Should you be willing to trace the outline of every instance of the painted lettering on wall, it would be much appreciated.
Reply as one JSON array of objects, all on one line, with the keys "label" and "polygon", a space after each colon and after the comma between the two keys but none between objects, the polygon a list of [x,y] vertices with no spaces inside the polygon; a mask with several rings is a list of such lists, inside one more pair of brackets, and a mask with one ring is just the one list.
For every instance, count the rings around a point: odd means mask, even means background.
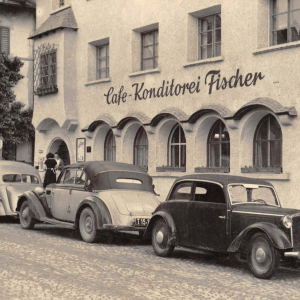
[{"label": "painted lettering on wall", "polygon": [[[153,98],[160,98],[199,93],[201,92],[201,78],[199,75],[196,81],[185,83],[176,83],[175,79],[169,80],[163,80],[162,84],[158,87],[146,87],[144,82],[132,84],[133,92],[132,94],[125,93],[123,85],[118,91],[115,91],[114,87],[111,87],[105,95],[107,104],[115,104],[119,105],[127,101],[127,97],[131,97],[135,100],[145,100]],[[238,68],[235,74],[229,77],[222,76],[220,70],[212,70],[207,73],[205,77],[204,84],[208,89],[208,93],[209,95],[216,91],[241,87],[248,87],[252,85],[255,86],[259,80],[263,80],[265,76],[261,72],[249,73],[243,76]]]}]

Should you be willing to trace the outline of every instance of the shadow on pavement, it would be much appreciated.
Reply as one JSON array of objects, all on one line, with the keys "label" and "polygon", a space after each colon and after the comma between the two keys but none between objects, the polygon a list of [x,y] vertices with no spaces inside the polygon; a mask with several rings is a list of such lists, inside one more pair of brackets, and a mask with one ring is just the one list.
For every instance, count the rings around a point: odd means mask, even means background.
[{"label": "shadow on pavement", "polygon": [[10,224],[16,224],[20,223],[18,218],[13,216],[1,216],[0,219],[0,224],[4,224],[4,223],[8,224],[12,223]]}]

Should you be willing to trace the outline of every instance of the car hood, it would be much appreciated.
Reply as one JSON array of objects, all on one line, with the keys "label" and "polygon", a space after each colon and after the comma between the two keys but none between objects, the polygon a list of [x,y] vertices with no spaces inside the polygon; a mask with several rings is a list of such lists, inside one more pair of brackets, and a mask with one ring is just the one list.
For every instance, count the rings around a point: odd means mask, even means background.
[{"label": "car hood", "polygon": [[130,191],[123,190],[123,191],[118,190],[116,191],[110,191],[110,195],[114,202],[120,214],[126,215],[137,216],[141,215],[144,216],[151,216],[152,213],[156,208],[160,202],[157,196],[152,193],[139,191],[134,191],[130,190]]},{"label": "car hood", "polygon": [[256,214],[277,215],[283,215],[281,216],[288,215],[293,215],[299,213],[300,213],[300,210],[288,208],[277,207],[260,204],[241,204],[237,205],[233,205],[232,211],[237,212],[247,213],[252,214],[250,213]]}]

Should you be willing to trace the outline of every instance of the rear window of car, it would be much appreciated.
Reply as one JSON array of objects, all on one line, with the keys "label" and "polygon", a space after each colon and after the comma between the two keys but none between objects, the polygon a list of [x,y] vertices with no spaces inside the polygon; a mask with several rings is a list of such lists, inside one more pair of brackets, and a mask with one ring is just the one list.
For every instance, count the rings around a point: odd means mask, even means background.
[{"label": "rear window of car", "polygon": [[140,180],[135,179],[123,178],[119,178],[115,180],[117,181],[115,182],[119,183],[123,183],[136,184],[142,184],[142,181]]},{"label": "rear window of car", "polygon": [[21,175],[19,174],[4,174],[2,178],[3,182],[21,182]]},{"label": "rear window of car", "polygon": [[22,174],[21,177],[23,182],[26,183],[39,184],[39,180],[36,176],[27,174]]}]

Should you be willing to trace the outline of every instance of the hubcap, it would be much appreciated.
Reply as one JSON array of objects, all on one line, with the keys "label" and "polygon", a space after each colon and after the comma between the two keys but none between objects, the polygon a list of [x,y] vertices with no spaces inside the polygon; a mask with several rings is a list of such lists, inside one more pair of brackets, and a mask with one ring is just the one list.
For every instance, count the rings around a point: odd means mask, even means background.
[{"label": "hubcap", "polygon": [[258,248],[256,252],[256,260],[260,263],[264,262],[266,258],[266,254],[263,248]]},{"label": "hubcap", "polygon": [[158,243],[162,243],[164,238],[164,235],[162,231],[158,231],[156,235],[156,240]]},{"label": "hubcap", "polygon": [[87,232],[90,233],[92,232],[93,227],[92,220],[90,216],[87,216],[85,220],[85,227]]}]

